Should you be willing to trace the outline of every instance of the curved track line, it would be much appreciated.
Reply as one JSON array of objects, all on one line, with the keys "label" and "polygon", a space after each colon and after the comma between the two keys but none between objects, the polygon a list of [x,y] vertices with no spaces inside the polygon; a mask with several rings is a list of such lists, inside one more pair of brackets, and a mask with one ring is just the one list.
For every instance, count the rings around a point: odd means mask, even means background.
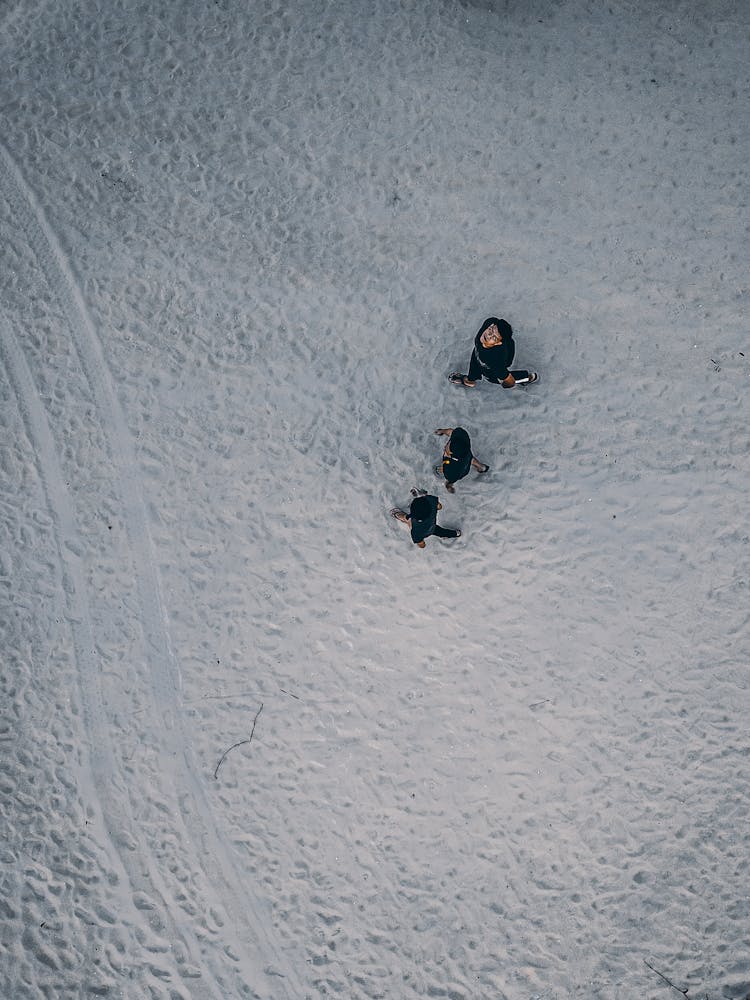
[{"label": "curved track line", "polygon": [[[258,951],[272,957],[277,970],[269,968],[267,957],[264,970],[273,980],[272,997],[287,995],[298,1000],[305,994],[296,972],[282,956],[267,932],[268,919],[257,902],[242,891],[238,872],[216,826],[203,786],[197,778],[188,742],[184,733],[178,696],[180,673],[171,645],[168,625],[140,483],[140,474],[133,443],[96,331],[67,257],[48,222],[43,209],[6,147],[0,142],[0,163],[5,162],[5,173],[20,197],[9,202],[22,220],[22,226],[49,285],[65,312],[83,371],[95,401],[123,505],[127,533],[135,569],[143,631],[153,695],[164,723],[158,735],[166,752],[164,759],[174,761],[173,784],[188,842],[193,843],[209,882],[219,883],[217,895],[237,925],[237,944],[247,960],[253,951],[254,968],[248,970],[250,983],[258,976]],[[238,899],[239,889],[245,905]]]},{"label": "curved track line", "polygon": [[[27,363],[7,320],[0,314],[0,354],[28,437],[34,449],[36,467],[48,509],[53,518],[61,578],[78,662],[84,664],[86,675],[96,679],[98,673],[92,654],[95,643],[88,606],[82,596],[85,592],[84,575],[81,565],[73,505],[57,460],[57,449]],[[104,779],[117,782],[117,769],[108,739],[91,741],[88,753],[95,786],[99,789]],[[97,733],[103,732],[104,711],[99,683],[80,685],[81,699],[90,729]],[[90,802],[95,806],[97,799],[96,794],[90,794]]]},{"label": "curved track line", "polygon": [[[89,788],[87,802],[98,811],[99,834],[106,840],[105,850],[124,883],[134,892],[159,895],[167,914],[169,894],[156,864],[143,853],[131,857],[132,852],[117,848],[110,832],[116,830],[134,843],[140,843],[133,822],[120,803],[126,797],[125,782],[113,756],[99,680],[99,669],[94,654],[96,639],[86,595],[85,571],[79,553],[82,549],[73,506],[57,456],[58,450],[25,357],[7,321],[0,315],[0,352],[26,431],[35,453],[35,463],[49,512],[55,524],[55,535],[62,582],[80,677],[79,689],[90,740],[87,750],[93,785]],[[212,982],[214,995],[222,997],[221,987],[213,978],[208,968],[201,970],[207,982]],[[137,926],[144,921],[131,904],[130,924]],[[198,941],[190,933],[185,944],[198,952]],[[173,940],[183,939],[187,936],[172,925]],[[148,874],[143,873],[144,864],[148,866]]]}]

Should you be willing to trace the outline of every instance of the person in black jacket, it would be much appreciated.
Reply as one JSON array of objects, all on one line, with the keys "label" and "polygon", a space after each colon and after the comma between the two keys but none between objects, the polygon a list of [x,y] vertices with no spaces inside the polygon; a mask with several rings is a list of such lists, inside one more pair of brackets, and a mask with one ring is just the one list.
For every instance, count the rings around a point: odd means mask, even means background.
[{"label": "person in black jacket", "polygon": [[432,535],[443,538],[457,538],[461,536],[460,530],[443,528],[436,523],[437,512],[442,509],[442,505],[436,496],[427,494],[426,490],[413,488],[411,492],[413,497],[408,514],[399,508],[393,508],[390,513],[395,518],[410,527],[412,542],[422,548],[426,546],[426,538]]},{"label": "person in black jacket", "polygon": [[533,383],[539,379],[537,373],[526,370],[509,370],[515,354],[515,345],[512,328],[506,320],[490,317],[483,324],[476,336],[467,375],[454,371],[449,377],[451,382],[468,387],[474,387],[477,381],[483,378],[495,384],[499,384],[506,388]]},{"label": "person in black jacket", "polygon": [[467,476],[472,467],[481,474],[485,473],[489,470],[489,466],[478,461],[472,453],[470,436],[463,427],[455,428],[438,428],[434,433],[439,436],[449,436],[449,440],[444,449],[443,454],[442,464],[436,467],[435,472],[438,477],[444,477],[446,481],[446,488],[450,493],[454,493],[454,483]]}]

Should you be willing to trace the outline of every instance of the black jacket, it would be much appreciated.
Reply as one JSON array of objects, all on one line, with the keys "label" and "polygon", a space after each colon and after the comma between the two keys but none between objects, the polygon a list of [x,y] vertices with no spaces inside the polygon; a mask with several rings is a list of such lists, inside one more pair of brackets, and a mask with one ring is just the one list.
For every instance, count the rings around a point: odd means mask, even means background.
[{"label": "black jacket", "polygon": [[[481,377],[494,381],[502,381],[509,373],[509,367],[515,355],[515,345],[512,328],[507,321],[490,316],[482,325],[475,338],[473,351],[469,368],[468,378],[473,381]],[[502,344],[489,348],[482,345],[480,337],[491,324],[496,324],[503,338]]]},{"label": "black jacket", "polygon": [[417,544],[433,534],[435,530],[438,506],[438,497],[431,495],[415,497],[410,506],[410,524],[412,541]]},{"label": "black jacket", "polygon": [[464,428],[458,427],[453,429],[449,442],[449,447],[451,452],[449,456],[444,455],[442,462],[442,469],[444,477],[449,483],[454,483],[465,477],[470,472],[472,457],[471,444],[469,435]]}]

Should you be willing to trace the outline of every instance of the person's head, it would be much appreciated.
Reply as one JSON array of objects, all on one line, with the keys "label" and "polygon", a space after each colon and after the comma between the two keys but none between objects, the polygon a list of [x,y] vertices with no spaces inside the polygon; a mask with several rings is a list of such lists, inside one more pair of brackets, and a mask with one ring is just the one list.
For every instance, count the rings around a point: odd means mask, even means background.
[{"label": "person's head", "polygon": [[461,427],[455,427],[452,432],[448,443],[451,455],[459,460],[463,459],[471,453],[471,446],[470,437],[467,431]]},{"label": "person's head", "polygon": [[485,328],[482,334],[482,339],[486,346],[490,347],[502,344],[503,340],[502,334],[496,322],[493,322]]}]

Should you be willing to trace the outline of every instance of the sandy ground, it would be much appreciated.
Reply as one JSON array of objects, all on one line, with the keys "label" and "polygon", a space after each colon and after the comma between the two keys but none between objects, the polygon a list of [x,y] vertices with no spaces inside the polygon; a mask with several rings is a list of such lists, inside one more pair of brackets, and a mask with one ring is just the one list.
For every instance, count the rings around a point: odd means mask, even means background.
[{"label": "sandy ground", "polygon": [[[0,7],[0,416],[0,995],[11,1000],[100,996],[131,1000],[445,998],[453,1000],[662,1000],[745,1000],[750,994],[748,518],[750,334],[748,330],[750,6],[737,2],[514,2],[174,3],[9,0]],[[530,389],[453,388],[444,376],[466,365],[475,330],[492,313],[513,323],[520,365],[541,373]],[[388,513],[416,484],[437,492],[461,539],[418,550]],[[435,427],[465,425],[490,474],[466,478],[451,497],[431,473],[442,449]]]}]

